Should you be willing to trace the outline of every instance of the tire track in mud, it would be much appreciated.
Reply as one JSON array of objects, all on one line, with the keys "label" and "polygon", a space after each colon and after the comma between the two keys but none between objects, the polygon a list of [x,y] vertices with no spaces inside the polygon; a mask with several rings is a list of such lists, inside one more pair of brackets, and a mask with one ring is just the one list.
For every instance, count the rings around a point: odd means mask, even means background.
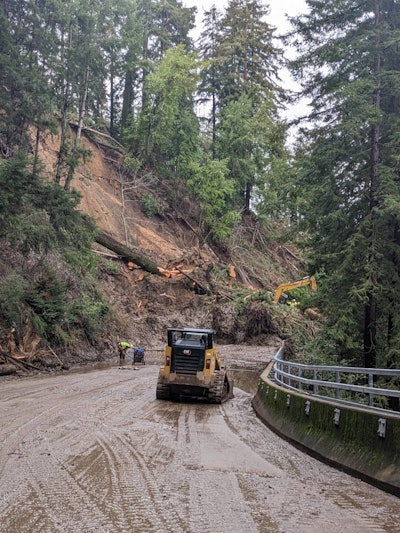
[{"label": "tire track in mud", "polygon": [[[147,460],[139,450],[147,451],[150,441],[158,440],[150,438],[148,431],[143,431],[143,424],[156,431],[155,424],[148,420],[148,414],[156,411],[155,392],[145,385],[143,394],[137,390],[120,395],[118,391],[112,396],[114,401],[92,407],[92,413],[87,413],[95,420],[102,421],[101,427],[97,427],[95,442],[86,459],[76,466],[79,473],[74,474],[81,485],[91,492],[90,486],[99,486],[99,478],[103,478],[103,496],[101,504],[103,512],[112,520],[118,531],[144,531],[149,532],[172,531],[185,531],[179,527],[180,518],[170,508],[164,517],[156,511],[165,506],[166,495],[160,491],[158,481],[147,465]],[[70,461],[72,466],[76,463],[72,457]],[[162,448],[161,442],[155,447]],[[135,439],[131,438],[130,434],[134,434]],[[136,426],[140,426],[136,432]]]},{"label": "tire track in mud", "polygon": [[[94,525],[88,524],[87,531],[96,530],[95,524],[104,524],[100,527],[105,531],[113,531],[112,522],[104,526],[107,521],[104,515],[97,511],[97,494],[88,500],[86,493],[73,478],[66,475],[67,469],[62,467],[64,451],[76,448],[78,455],[86,435],[96,429],[91,416],[74,418],[77,404],[85,406],[83,412],[88,411],[92,405],[93,387],[85,388],[80,386],[81,376],[68,377],[61,384],[58,378],[52,379],[52,386],[42,383],[43,395],[39,384],[34,384],[34,390],[22,394],[18,391],[12,391],[2,404],[7,405],[10,413],[18,413],[20,417],[8,416],[4,429],[8,429],[2,440],[0,459],[1,485],[7,486],[7,490],[0,490],[0,512],[6,526],[5,531],[19,531],[29,530],[20,525],[14,528],[12,524],[23,511],[26,516],[26,523],[30,522],[29,506],[25,502],[36,501],[37,514],[46,516],[46,508],[51,510],[51,516],[56,510],[59,520],[51,525],[36,524],[35,530],[69,530],[66,522],[68,515],[81,516],[81,502],[85,501],[84,516],[94,515]],[[96,387],[96,395],[99,399],[109,387],[110,382],[102,386],[97,380]],[[81,526],[85,529],[85,519],[81,519],[70,531],[78,531]],[[107,411],[110,416],[118,407],[112,401]],[[58,506],[57,502],[65,497],[66,492],[69,496],[66,505]],[[58,451],[62,451],[60,459],[55,461]],[[20,400],[14,410],[15,399],[19,396]],[[26,414],[20,408],[27,405]],[[70,420],[67,415],[68,411],[72,413]],[[69,510],[65,515],[64,508]],[[22,496],[16,498],[15,493]],[[105,396],[104,401],[110,401]]]},{"label": "tire track in mud", "polygon": [[[190,533],[327,533],[397,533],[400,529],[400,518],[397,499],[316,461],[277,437],[257,419],[251,407],[250,395],[238,390],[234,399],[220,406],[197,403],[178,403],[155,400],[157,368],[147,365],[138,371],[113,367],[107,370],[72,376],[36,378],[0,388],[4,422],[0,432],[0,530],[9,533],[41,532]],[[16,399],[19,393],[23,401],[19,404]]]},{"label": "tire track in mud", "polygon": [[[231,473],[222,469],[213,471],[212,467],[207,467],[207,460],[203,457],[204,438],[209,439],[209,434],[203,435],[198,426],[207,424],[209,420],[216,420],[218,427],[222,409],[218,406],[212,406],[201,404],[180,404],[175,406],[179,411],[179,417],[177,423],[176,450],[166,477],[173,479],[175,484],[184,488],[188,495],[186,501],[188,530],[199,533],[234,533],[241,531],[256,532],[257,529],[249,513],[237,480],[236,473]],[[219,505],[219,503],[228,501],[230,505]]]},{"label": "tire track in mud", "polygon": [[[357,521],[361,531],[376,533],[384,533],[388,531],[397,531],[399,526],[399,513],[394,509],[393,515],[398,518],[393,521],[393,516],[387,511],[379,507],[375,509],[368,504],[365,495],[356,491],[346,492],[344,488],[336,486],[335,488],[331,487],[323,491],[324,498],[330,501],[334,501],[336,506],[350,516],[352,515],[355,509],[357,509]],[[335,527],[335,523],[332,521],[332,531],[336,531]]]},{"label": "tire track in mud", "polygon": [[102,444],[103,450],[107,457],[111,475],[110,493],[106,504],[118,518],[116,522],[123,531],[167,532],[182,531],[177,525],[179,521],[172,508],[164,515],[158,511],[166,507],[164,495],[159,489],[157,481],[150,472],[144,460],[134,448],[129,438],[125,436],[114,438],[112,442],[103,440]]},{"label": "tire track in mud", "polygon": [[[257,419],[252,422],[251,433],[244,422],[249,419],[239,412],[248,409],[247,394],[240,391],[236,411],[233,403],[224,405],[228,426],[250,446],[254,443],[254,448],[260,456],[274,461],[285,473],[284,477],[269,481],[252,479],[250,485],[250,480],[243,478],[242,483],[248,487],[254,507],[260,509],[263,505],[267,508],[271,519],[286,533],[337,533],[338,529],[343,533],[397,533],[400,529],[400,514],[398,510],[398,499],[328,466],[305,454],[287,442],[280,439]],[[264,439],[260,439],[260,433],[265,435]],[[266,445],[260,447],[262,440]],[[258,431],[256,425],[260,427]]]},{"label": "tire track in mud", "polygon": [[[86,494],[58,461],[50,449],[46,450],[46,446],[41,445],[35,449],[32,442],[23,443],[24,454],[19,468],[21,469],[29,480],[24,500],[19,500],[14,507],[9,509],[7,514],[2,514],[2,521],[5,531],[16,531],[12,525],[15,517],[22,513],[34,502],[36,515],[43,516],[43,520],[40,526],[40,531],[91,532],[97,529],[104,532],[113,531],[113,525],[99,509],[94,501]],[[17,530],[19,531],[29,531],[29,526]],[[97,527],[100,523],[101,527]]]}]

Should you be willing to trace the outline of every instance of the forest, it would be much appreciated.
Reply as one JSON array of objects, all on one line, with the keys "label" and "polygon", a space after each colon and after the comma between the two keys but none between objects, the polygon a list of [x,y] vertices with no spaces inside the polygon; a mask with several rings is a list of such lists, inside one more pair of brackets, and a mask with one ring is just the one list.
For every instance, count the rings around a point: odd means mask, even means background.
[{"label": "forest", "polygon": [[[277,240],[293,242],[303,250],[308,272],[316,275],[320,286],[314,302],[325,318],[307,350],[318,361],[374,367],[400,368],[400,2],[396,0],[307,0],[307,13],[290,18],[291,30],[281,37],[269,20],[268,3],[260,0],[230,0],[225,11],[215,6],[205,13],[200,38],[191,38],[197,8],[184,6],[176,0],[0,0],[0,236],[3,251],[0,288],[0,318],[3,324],[19,321],[22,301],[31,308],[37,333],[66,343],[73,328],[82,328],[88,337],[95,337],[107,312],[107,304],[97,295],[94,280],[82,275],[79,297],[65,306],[65,282],[55,275],[55,261],[88,275],[97,268],[89,250],[97,228],[78,213],[79,196],[74,189],[74,175],[79,162],[90,156],[81,143],[83,132],[98,131],[123,148],[125,176],[140,175],[143,181],[156,179],[171,191],[171,201],[184,192],[197,202],[201,213],[198,223],[205,240],[214,246],[228,246],[243,217],[250,217]],[[60,141],[52,181],[44,180],[38,150],[40,138],[58,130]],[[301,97],[309,102],[309,113],[293,124],[283,119],[282,111]],[[279,78],[283,68],[288,68],[301,89],[296,92],[286,89]],[[146,191],[142,197],[149,214],[157,209],[157,196]],[[288,129],[296,127],[296,141],[288,143]],[[289,46],[297,52],[289,60],[285,52]],[[56,249],[57,259],[45,260]]]}]

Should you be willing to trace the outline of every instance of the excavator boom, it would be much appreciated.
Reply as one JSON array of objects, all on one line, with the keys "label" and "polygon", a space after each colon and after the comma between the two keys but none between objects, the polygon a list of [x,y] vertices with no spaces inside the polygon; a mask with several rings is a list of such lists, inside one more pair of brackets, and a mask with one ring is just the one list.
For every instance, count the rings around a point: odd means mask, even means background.
[{"label": "excavator boom", "polygon": [[312,292],[316,292],[317,288],[316,280],[314,276],[308,276],[296,281],[279,285],[275,292],[273,303],[278,303],[283,293],[290,290],[301,287],[309,285]]}]

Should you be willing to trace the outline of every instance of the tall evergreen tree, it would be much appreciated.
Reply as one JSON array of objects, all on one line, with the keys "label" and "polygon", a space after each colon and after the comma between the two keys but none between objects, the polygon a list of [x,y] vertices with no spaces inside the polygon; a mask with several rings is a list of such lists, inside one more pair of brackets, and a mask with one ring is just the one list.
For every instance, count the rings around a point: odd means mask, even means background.
[{"label": "tall evergreen tree", "polygon": [[[126,133],[126,138],[131,138],[134,152],[138,155],[145,154],[145,160],[148,156],[151,131],[151,110],[153,103],[148,101],[147,85],[147,76],[152,73],[168,49],[181,45],[188,51],[192,49],[192,42],[189,36],[189,32],[194,26],[194,19],[196,8],[184,8],[181,1],[175,0],[138,0],[138,14],[143,24],[143,28],[140,34],[142,41],[141,52],[139,56],[134,52],[127,60],[126,66],[127,72],[135,72],[135,77],[125,79],[127,83],[138,80],[141,100],[138,104],[137,117],[133,117],[132,110],[128,111],[131,115],[130,128]],[[129,86],[125,86],[125,90],[129,95],[130,91]]]},{"label": "tall evergreen tree", "polygon": [[42,10],[48,13],[47,4],[30,0],[26,2],[1,2],[0,7],[0,83],[2,88],[0,92],[0,139],[1,149],[4,155],[9,157],[18,149],[29,149],[30,141],[28,134],[28,126],[36,126],[38,130],[48,124],[49,109],[51,109],[51,87],[47,82],[46,76],[47,68],[47,59],[52,50],[54,39],[48,37],[52,32],[52,26],[47,29],[43,25]]},{"label": "tall evergreen tree", "polygon": [[230,0],[227,9],[220,22],[219,40],[215,59],[219,71],[218,94],[219,104],[221,108],[245,94],[249,97],[255,106],[259,103],[276,97],[278,92],[277,77],[280,53],[273,41],[274,27],[267,22],[267,16],[270,10],[259,0]]},{"label": "tall evergreen tree", "polygon": [[192,47],[192,42],[189,36],[189,32],[194,26],[194,16],[196,9],[195,7],[183,7],[182,1],[176,0],[155,0],[153,11],[152,32],[153,38],[151,47],[153,58],[160,58],[170,48],[182,44],[189,51]]},{"label": "tall evergreen tree", "polygon": [[[61,111],[62,133],[55,182],[60,183],[62,177],[66,178],[63,186],[68,189],[72,180],[74,172],[79,160],[84,154],[80,143],[81,133],[84,123],[84,118],[88,116],[96,120],[104,113],[104,103],[106,99],[106,92],[105,88],[108,75],[106,68],[107,62],[107,57],[104,51],[108,44],[107,37],[107,22],[111,4],[100,0],[80,0],[65,5],[64,18],[62,24],[63,37],[62,41],[59,73],[62,90],[61,97]],[[76,133],[73,139],[68,139],[66,120],[72,115],[77,123]]]},{"label": "tall evergreen tree", "polygon": [[127,128],[129,124],[134,122],[142,100],[142,84],[144,76],[143,73],[147,63],[147,59],[145,51],[147,48],[147,30],[149,14],[145,9],[150,6],[148,0],[143,1],[131,0],[125,24],[121,29],[121,49],[125,51],[121,62],[122,92],[121,123],[121,134]]},{"label": "tall evergreen tree", "polygon": [[200,95],[198,101],[202,106],[211,103],[210,115],[212,142],[212,156],[215,157],[215,148],[217,119],[218,89],[220,86],[220,81],[217,60],[218,43],[220,36],[220,24],[221,14],[214,5],[209,11],[206,11],[203,21],[203,30],[199,42],[199,53],[200,57],[203,62],[201,70],[201,80],[198,91]]},{"label": "tall evergreen tree", "polygon": [[188,166],[195,155],[198,148],[199,129],[198,122],[193,109],[193,96],[197,86],[196,57],[192,54],[185,54],[183,44],[168,50],[155,71],[148,78],[149,103],[148,118],[150,124],[148,142],[148,151],[147,155],[158,168],[162,168],[170,176],[175,174],[183,178],[187,172]]},{"label": "tall evergreen tree", "polygon": [[345,1],[310,1],[308,14],[292,20],[297,37],[294,41],[301,54],[291,67],[303,85],[305,93],[312,101],[311,121],[314,127],[305,135],[310,147],[301,182],[310,193],[311,203],[307,214],[314,268],[325,273],[321,302],[329,317],[327,332],[339,353],[347,357],[358,356],[365,366],[385,365],[390,361],[400,365],[398,342],[400,338],[399,263],[400,252],[398,234],[400,192],[398,161],[400,139],[398,135],[398,104],[400,92],[399,55],[398,49],[400,5],[395,0]]},{"label": "tall evergreen tree", "polygon": [[214,153],[219,159],[229,158],[230,177],[236,181],[236,208],[245,213],[250,213],[255,188],[259,186],[264,189],[263,181],[268,180],[268,160],[276,149],[278,140],[283,144],[284,140],[283,136],[277,136],[271,146],[272,136],[267,133],[263,125],[268,124],[275,132],[278,122],[277,105],[279,90],[277,82],[277,72],[281,54],[273,42],[274,28],[266,21],[269,10],[258,0],[231,0],[224,15],[220,17],[216,11],[211,10],[207,20],[213,29],[210,41],[204,34],[202,40],[202,55],[208,62],[203,74],[203,83],[200,88],[204,94],[212,99]]}]

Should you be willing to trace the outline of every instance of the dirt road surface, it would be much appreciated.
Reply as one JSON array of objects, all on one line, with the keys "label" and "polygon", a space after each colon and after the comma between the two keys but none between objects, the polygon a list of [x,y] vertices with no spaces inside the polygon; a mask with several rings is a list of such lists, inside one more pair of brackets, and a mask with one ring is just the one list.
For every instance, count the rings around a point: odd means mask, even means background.
[{"label": "dirt road surface", "polygon": [[[115,364],[106,369],[0,381],[1,420],[0,439],[0,532],[5,533],[44,532],[236,533],[356,533],[381,532],[394,533],[400,531],[400,510],[399,499],[327,466],[304,454],[275,435],[256,418],[251,406],[252,393],[236,388],[235,398],[222,405],[157,401],[155,395],[158,366],[153,364],[119,367]],[[251,370],[251,356],[243,373],[237,372],[238,381],[246,382],[245,374]]]}]

